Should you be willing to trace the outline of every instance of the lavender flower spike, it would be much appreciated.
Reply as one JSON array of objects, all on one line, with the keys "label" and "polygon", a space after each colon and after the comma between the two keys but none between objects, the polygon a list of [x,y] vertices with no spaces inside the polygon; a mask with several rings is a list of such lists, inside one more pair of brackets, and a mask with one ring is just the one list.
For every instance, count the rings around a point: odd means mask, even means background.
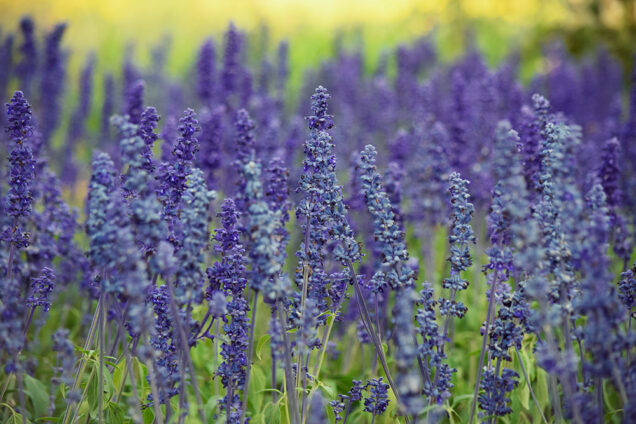
[{"label": "lavender flower spike", "polygon": [[[9,160],[11,167],[9,174],[9,188],[6,200],[5,210],[8,215],[13,218],[13,222],[9,228],[3,229],[2,239],[18,249],[28,246],[29,233],[22,232],[20,221],[31,214],[33,199],[31,186],[34,180],[35,162],[29,140],[33,134],[31,107],[21,91],[16,91],[7,107],[7,129],[13,145]],[[11,263],[7,274],[11,275]]]}]

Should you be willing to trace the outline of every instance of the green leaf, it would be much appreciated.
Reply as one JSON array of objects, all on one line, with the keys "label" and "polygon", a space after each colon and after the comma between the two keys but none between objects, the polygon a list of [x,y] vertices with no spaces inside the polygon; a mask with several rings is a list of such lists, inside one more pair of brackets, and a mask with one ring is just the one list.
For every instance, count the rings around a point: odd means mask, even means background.
[{"label": "green leaf", "polygon": [[123,423],[125,420],[125,415],[124,411],[121,406],[116,403],[112,402],[108,402],[105,407],[104,416],[105,421],[109,423]]},{"label": "green leaf", "polygon": [[31,399],[33,406],[33,416],[38,417],[46,415],[47,413],[49,402],[49,396],[46,387],[38,380],[30,376],[25,374],[25,384],[26,388],[24,392]]},{"label": "green leaf", "polygon": [[248,391],[248,403],[250,404],[253,411],[260,411],[263,403],[264,396],[265,396],[262,392],[266,385],[266,378],[264,373],[259,366],[254,365],[251,369],[251,376]]},{"label": "green leaf", "polygon": [[127,365],[126,360],[124,357],[119,364],[118,367],[115,368],[113,372],[112,379],[115,390],[119,390],[119,386],[120,388],[123,380],[126,373]]},{"label": "green leaf", "polygon": [[262,335],[259,340],[256,347],[256,356],[258,360],[262,360],[262,350],[263,348],[270,339],[270,335],[268,334],[263,336]]},{"label": "green leaf", "polygon": [[266,404],[263,412],[263,416],[266,423],[271,424],[279,424],[281,421],[281,411],[279,406],[275,405],[271,403]]}]

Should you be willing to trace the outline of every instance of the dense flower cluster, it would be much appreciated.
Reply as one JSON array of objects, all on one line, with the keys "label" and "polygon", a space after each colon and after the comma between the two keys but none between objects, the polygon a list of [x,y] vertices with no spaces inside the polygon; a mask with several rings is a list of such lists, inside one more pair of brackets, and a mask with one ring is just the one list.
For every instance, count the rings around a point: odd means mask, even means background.
[{"label": "dense flower cluster", "polygon": [[[2,419],[7,421],[120,422],[126,415],[133,421],[182,422],[196,409],[199,422],[286,422],[290,423],[417,422],[524,420],[565,422],[634,421],[636,385],[635,330],[636,264],[632,268],[636,193],[636,88],[623,111],[622,72],[606,51],[578,63],[557,46],[546,49],[548,67],[525,87],[518,82],[519,58],[511,57],[492,69],[477,50],[470,50],[453,62],[439,62],[431,38],[422,38],[381,57],[375,70],[368,71],[369,58],[339,40],[333,57],[303,77],[301,95],[312,100],[296,109],[289,82],[289,45],[283,41],[271,56],[264,27],[257,45],[231,23],[222,42],[208,37],[200,47],[189,79],[182,81],[165,71],[169,42],[152,48],[149,67],[138,66],[131,49],[124,56],[122,73],[102,73],[97,55],[86,56],[78,76],[76,97],[67,96],[65,24],[56,25],[40,40],[33,19],[23,18],[17,34],[0,34],[0,94],[10,99],[0,123],[7,128],[0,146],[0,342]],[[95,110],[96,84],[103,86],[101,110]],[[71,116],[61,117],[68,97]],[[92,153],[91,167],[81,159]]]}]

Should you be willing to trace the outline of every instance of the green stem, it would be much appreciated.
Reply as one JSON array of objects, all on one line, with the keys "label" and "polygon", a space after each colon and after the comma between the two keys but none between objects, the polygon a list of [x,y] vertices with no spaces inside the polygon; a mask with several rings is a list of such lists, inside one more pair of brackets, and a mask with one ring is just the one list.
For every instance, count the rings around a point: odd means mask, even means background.
[{"label": "green stem", "polygon": [[[19,391],[18,395],[20,404],[21,411],[21,415],[23,424],[27,424],[26,416],[26,412],[23,383],[23,371],[21,367],[17,373],[18,389]],[[16,362],[19,360],[16,354]]]},{"label": "green stem", "polygon": [[517,355],[524,378],[529,389],[531,395],[539,413],[541,415],[542,421],[546,424],[548,424],[547,420],[544,415],[533,389],[526,371],[519,350],[515,345],[515,350]]},{"label": "green stem", "polygon": [[[377,354],[386,376],[389,384],[396,398],[397,403],[401,404],[400,396],[394,383],[388,366],[382,345],[378,338],[377,334],[374,329],[367,306],[354,269],[352,262],[349,260],[347,264],[352,276],[359,307],[359,311],[367,331],[371,337],[373,343]],[[405,417],[406,422],[410,422],[409,418]]]},{"label": "green stem", "polygon": [[258,294],[255,290],[254,295],[252,309],[252,318],[250,326],[250,332],[247,350],[247,356],[246,373],[245,382],[243,388],[243,398],[241,414],[240,421],[238,422],[243,422],[246,414],[249,386],[250,377],[253,354],[253,346],[255,327],[257,308]]},{"label": "green stem", "polygon": [[105,310],[107,309],[106,305],[104,289],[102,286],[99,302],[105,306],[101,311],[99,321],[99,367],[98,390],[98,420],[99,424],[103,424],[103,386],[104,360],[105,338]]},{"label": "green stem", "polygon": [[280,301],[276,301],[276,305],[282,329],[285,351],[285,374],[287,398],[289,407],[288,408],[291,418],[291,424],[299,424],[299,414],[294,382],[292,375],[291,358],[291,352],[289,342],[287,335],[287,324],[284,317],[282,305]]},{"label": "green stem", "polygon": [[469,420],[469,424],[473,423],[479,391],[481,376],[481,371],[484,364],[487,342],[489,338],[489,333],[491,320],[494,316],[496,307],[496,302],[495,302],[498,277],[498,271],[495,272],[489,298],[485,329],[482,341],[479,364],[477,371],[476,381],[471,404]]},{"label": "green stem", "polygon": [[154,359],[151,357],[148,362],[148,367],[147,365],[150,380],[151,388],[153,396],[153,407],[157,424],[163,421],[160,405],[160,401],[159,392],[157,384],[156,375],[154,365]]},{"label": "green stem", "polygon": [[[92,319],[91,324],[87,338],[84,345],[84,351],[88,351],[92,345],[96,330],[99,316],[100,312],[102,308],[101,301],[101,296],[98,302],[94,315]],[[73,385],[71,390],[75,390],[78,388],[79,382],[85,370],[87,361],[86,360],[86,356],[87,355],[83,354],[77,371]],[[71,409],[75,402],[69,401],[67,404],[63,420],[63,424],[67,424],[67,422]]]},{"label": "green stem", "polygon": [[172,281],[168,278],[167,283],[169,291],[170,305],[180,339],[183,356],[190,373],[192,387],[196,397],[198,412],[203,423],[207,423],[201,397],[199,390],[193,365],[190,355],[188,342],[182,325],[176,303]]}]

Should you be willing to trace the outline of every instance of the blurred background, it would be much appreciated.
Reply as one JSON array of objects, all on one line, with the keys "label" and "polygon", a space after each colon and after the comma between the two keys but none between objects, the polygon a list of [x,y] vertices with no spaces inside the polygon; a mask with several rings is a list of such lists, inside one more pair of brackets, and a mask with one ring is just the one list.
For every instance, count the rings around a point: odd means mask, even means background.
[{"label": "blurred background", "polygon": [[425,34],[432,34],[443,59],[450,60],[462,51],[468,43],[473,43],[484,53],[491,64],[498,63],[512,47],[522,54],[522,77],[526,82],[532,73],[548,65],[539,60],[542,46],[554,38],[562,38],[572,54],[582,54],[603,42],[629,68],[636,48],[636,9],[634,0],[531,0],[519,1],[497,0],[333,0],[309,1],[287,0],[189,0],[177,1],[155,0],[0,0],[0,24],[5,32],[15,30],[21,17],[28,14],[34,17],[41,31],[62,20],[69,24],[64,43],[74,54],[70,56],[69,71],[75,75],[85,53],[96,50],[99,60],[99,69],[113,71],[120,66],[124,47],[135,46],[135,58],[142,63],[150,61],[152,47],[165,43],[171,43],[170,55],[167,59],[168,70],[183,75],[187,73],[201,41],[205,36],[220,36],[230,20],[247,33],[261,33],[259,37],[249,37],[251,41],[258,40],[265,45],[273,46],[282,39],[290,39],[291,87],[299,80],[304,68],[316,64],[333,52],[335,39],[364,46],[369,68],[383,50]]}]

